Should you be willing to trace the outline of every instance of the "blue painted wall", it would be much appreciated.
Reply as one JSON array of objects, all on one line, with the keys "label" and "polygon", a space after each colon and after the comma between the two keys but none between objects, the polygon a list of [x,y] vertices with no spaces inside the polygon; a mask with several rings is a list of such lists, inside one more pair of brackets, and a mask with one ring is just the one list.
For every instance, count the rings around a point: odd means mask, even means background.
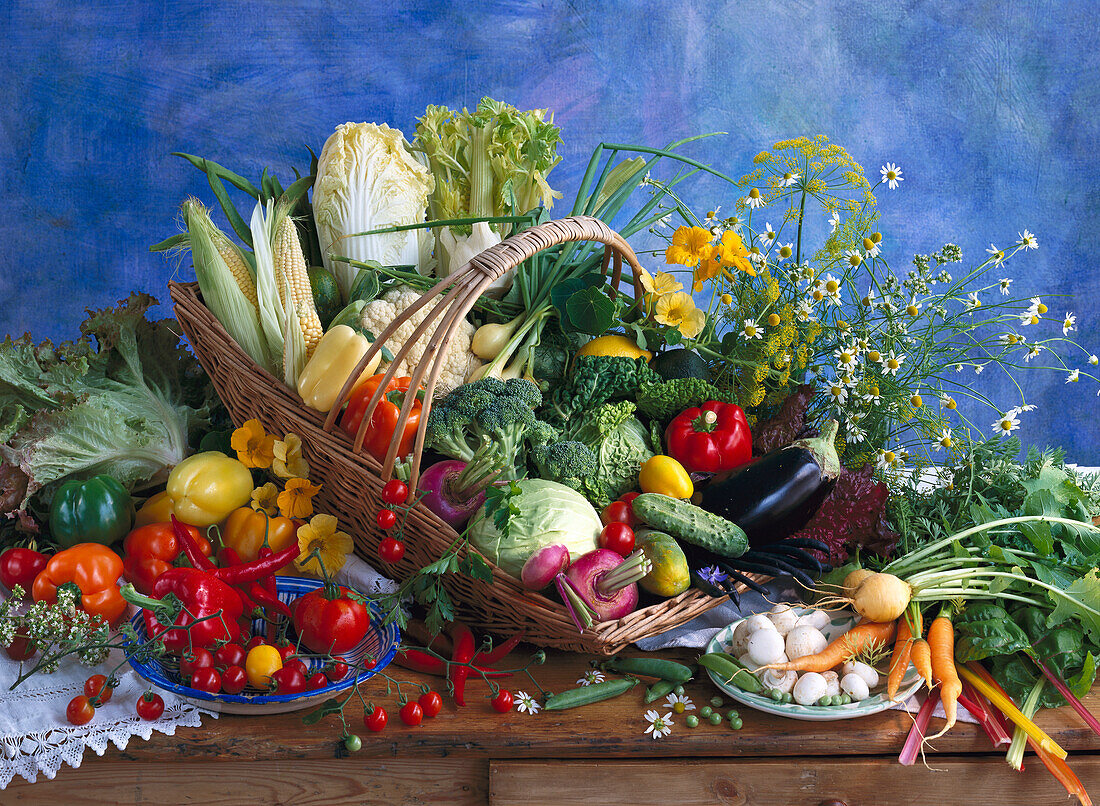
[{"label": "blue painted wall", "polygon": [[[902,192],[880,194],[887,253],[896,266],[951,239],[975,257],[991,242],[1005,246],[1025,226],[1037,234],[1041,247],[1011,268],[1019,284],[1075,297],[1050,306],[1078,312],[1083,344],[1100,351],[1100,273],[1096,269],[1100,72],[1100,37],[1093,0],[905,3],[851,0],[602,3],[566,2],[431,3],[348,0],[333,2],[8,2],[0,10],[6,57],[0,104],[0,331],[71,337],[85,306],[104,306],[137,287],[165,298],[164,283],[180,270],[145,248],[174,231],[173,215],[187,193],[213,201],[200,173],[167,154],[180,149],[214,158],[252,177],[266,164],[284,177],[343,120],[383,120],[409,131],[425,104],[472,105],[485,93],[525,107],[550,106],[564,130],[563,162],[552,178],[570,199],[591,148],[602,138],[656,145],[701,131],[724,130],[730,135],[694,145],[691,154],[739,176],[756,152],[778,138],[821,131],[845,146],[872,172],[889,159],[904,169]],[[1082,462],[1100,464],[1099,405],[1093,384],[1065,387],[1061,375],[1028,379],[1028,396],[1042,408],[1025,417],[1024,441],[1064,444]],[[1006,386],[988,373],[979,380],[994,394]]]}]

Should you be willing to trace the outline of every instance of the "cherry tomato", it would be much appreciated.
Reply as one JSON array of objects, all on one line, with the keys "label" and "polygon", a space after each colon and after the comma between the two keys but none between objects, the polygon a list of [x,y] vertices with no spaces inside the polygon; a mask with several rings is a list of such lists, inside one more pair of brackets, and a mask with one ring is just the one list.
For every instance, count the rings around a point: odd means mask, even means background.
[{"label": "cherry tomato", "polygon": [[266,643],[263,636],[258,635],[253,637],[243,646],[246,652],[257,646],[262,645]]},{"label": "cherry tomato", "polygon": [[36,577],[45,567],[49,559],[46,555],[28,548],[17,547],[6,550],[0,556],[0,583],[10,590],[16,585],[21,586],[28,595]]},{"label": "cherry tomato", "polygon": [[275,648],[282,659],[284,666],[290,657],[296,654],[296,647],[290,643],[277,644]]},{"label": "cherry tomato", "polygon": [[631,553],[635,546],[635,536],[631,527],[624,523],[615,522],[605,526],[600,535],[598,543],[599,547],[613,551],[625,557]]},{"label": "cherry tomato", "polygon": [[274,646],[265,644],[252,648],[246,657],[245,670],[249,684],[256,688],[265,690],[270,687],[273,673],[282,668],[282,657]]},{"label": "cherry tomato", "polygon": [[425,717],[430,718],[434,717],[441,711],[442,703],[442,699],[440,694],[434,691],[429,691],[418,697],[418,702],[422,710]]},{"label": "cherry tomato", "polygon": [[385,727],[388,719],[388,715],[383,707],[374,707],[372,710],[364,715],[364,723],[368,730],[375,732],[381,732]]},{"label": "cherry tomato", "polygon": [[402,706],[399,713],[402,721],[409,726],[416,726],[420,725],[423,717],[423,711],[418,702],[409,701]]},{"label": "cherry tomato", "polygon": [[505,713],[511,710],[513,705],[513,697],[511,693],[501,687],[496,696],[491,701],[492,706],[498,713]]},{"label": "cherry tomato", "polygon": [[333,682],[337,682],[345,678],[348,673],[348,665],[342,661],[334,661],[326,667],[325,672],[329,680]]},{"label": "cherry tomato", "polygon": [[362,661],[362,665],[366,670],[374,669],[376,665],[377,661],[373,658],[369,658]]},{"label": "cherry tomato", "polygon": [[362,741],[360,737],[354,734],[352,735],[348,735],[344,740],[344,745],[348,752],[358,752],[362,747]]},{"label": "cherry tomato", "polygon": [[602,510],[600,517],[602,522],[605,526],[614,523],[623,523],[629,525],[633,525],[633,517],[631,505],[622,501],[614,501]]},{"label": "cherry tomato", "polygon": [[306,682],[307,689],[312,691],[321,689],[329,685],[329,681],[324,672],[318,671],[309,676]]},{"label": "cherry tomato", "polygon": [[397,517],[395,512],[390,509],[380,509],[376,516],[376,521],[379,528],[386,530],[392,529],[396,524]]},{"label": "cherry tomato", "polygon": [[140,719],[147,721],[152,721],[158,719],[163,713],[165,705],[161,696],[151,691],[147,691],[136,701],[136,712]]},{"label": "cherry tomato", "polygon": [[66,717],[70,724],[77,726],[87,724],[93,717],[95,713],[95,708],[86,695],[76,695],[68,704],[66,710]]},{"label": "cherry tomato", "polygon": [[108,681],[105,675],[101,674],[96,674],[91,676],[85,681],[84,688],[85,695],[91,699],[98,698],[100,706],[110,701],[113,693],[113,688],[107,685]]},{"label": "cherry tomato", "polygon": [[641,493],[639,492],[629,492],[620,496],[618,500],[632,506],[634,501]]},{"label": "cherry tomato", "polygon": [[230,643],[218,648],[214,653],[214,666],[222,668],[233,666],[243,666],[247,654],[244,648],[239,644]]},{"label": "cherry tomato", "polygon": [[382,499],[388,503],[396,505],[402,503],[406,500],[409,491],[406,483],[399,479],[391,479],[382,487]]},{"label": "cherry tomato", "polygon": [[179,668],[181,677],[185,680],[189,679],[197,669],[214,666],[214,658],[212,653],[208,649],[196,647],[188,651],[180,658]]},{"label": "cherry tomato", "polygon": [[390,564],[398,563],[404,555],[405,551],[405,546],[403,542],[391,537],[387,537],[380,542],[379,547],[379,555],[383,562]]},{"label": "cherry tomato", "polygon": [[301,693],[306,690],[306,678],[297,667],[291,666],[287,666],[274,672],[271,676],[276,685],[276,692],[281,695]]},{"label": "cherry tomato", "polygon": [[239,665],[229,665],[222,673],[222,690],[229,694],[238,694],[242,692],[247,684],[247,675],[244,668]]},{"label": "cherry tomato", "polygon": [[17,634],[12,642],[4,648],[6,653],[11,660],[22,661],[31,658],[37,651],[37,645],[24,634]]},{"label": "cherry tomato", "polygon": [[310,674],[308,665],[300,659],[296,658],[284,662],[284,668],[296,668],[303,676],[308,678],[309,674]]},{"label": "cherry tomato", "polygon": [[212,666],[205,666],[195,670],[191,676],[190,681],[190,686],[195,689],[215,694],[220,692],[222,684],[222,677],[216,669]]}]

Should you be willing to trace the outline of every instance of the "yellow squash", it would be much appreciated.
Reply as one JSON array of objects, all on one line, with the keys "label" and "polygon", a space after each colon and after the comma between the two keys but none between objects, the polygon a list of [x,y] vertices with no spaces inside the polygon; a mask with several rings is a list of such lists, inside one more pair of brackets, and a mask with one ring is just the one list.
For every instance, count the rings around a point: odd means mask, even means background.
[{"label": "yellow squash", "polygon": [[192,455],[173,468],[169,476],[166,491],[172,502],[172,510],[176,517],[185,523],[198,527],[205,527],[222,521],[234,510],[250,501],[253,485],[251,473],[244,464],[218,451],[209,451]]}]

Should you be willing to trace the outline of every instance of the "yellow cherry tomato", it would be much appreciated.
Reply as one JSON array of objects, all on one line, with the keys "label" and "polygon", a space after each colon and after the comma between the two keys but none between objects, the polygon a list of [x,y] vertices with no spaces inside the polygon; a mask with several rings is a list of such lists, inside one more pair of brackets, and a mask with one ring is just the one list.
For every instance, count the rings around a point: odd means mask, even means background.
[{"label": "yellow cherry tomato", "polygon": [[136,513],[135,522],[135,528],[155,523],[169,522],[173,511],[173,503],[166,491],[162,491],[149,498]]},{"label": "yellow cherry tomato", "polygon": [[690,499],[694,492],[694,487],[690,476],[682,464],[675,459],[665,455],[654,455],[643,464],[639,472],[639,484],[643,492],[660,494],[679,499]]},{"label": "yellow cherry tomato", "polygon": [[252,472],[242,463],[218,451],[209,451],[196,454],[179,463],[171,472],[168,479],[166,491],[173,504],[173,514],[183,522],[198,527],[206,527],[224,520],[231,512],[249,502],[253,488]]},{"label": "yellow cherry tomato", "polygon": [[247,679],[250,685],[256,688],[267,690],[271,685],[271,676],[283,666],[281,655],[276,647],[266,644],[260,644],[249,650],[245,662],[245,670]]}]

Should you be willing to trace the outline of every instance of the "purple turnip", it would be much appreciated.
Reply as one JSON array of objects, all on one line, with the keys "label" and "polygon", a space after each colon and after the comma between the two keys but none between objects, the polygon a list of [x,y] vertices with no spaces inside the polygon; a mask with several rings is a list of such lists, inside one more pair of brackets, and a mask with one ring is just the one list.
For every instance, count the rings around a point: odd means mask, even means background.
[{"label": "purple turnip", "polygon": [[604,549],[598,549],[580,557],[562,574],[557,577],[558,588],[579,630],[589,627],[596,621],[616,620],[633,611],[638,603],[637,582],[652,570],[652,564],[639,549],[624,559],[616,552]]},{"label": "purple turnip", "polygon": [[552,544],[543,547],[534,552],[525,563],[521,571],[520,577],[523,584],[531,590],[541,590],[553,583],[555,578],[569,567],[570,555],[567,547],[559,544]]},{"label": "purple turnip", "polygon": [[468,464],[459,460],[445,460],[433,464],[422,472],[417,486],[419,491],[425,494],[421,503],[458,531],[473,516],[485,500],[484,489],[490,485],[499,471],[488,463],[472,462]]}]

